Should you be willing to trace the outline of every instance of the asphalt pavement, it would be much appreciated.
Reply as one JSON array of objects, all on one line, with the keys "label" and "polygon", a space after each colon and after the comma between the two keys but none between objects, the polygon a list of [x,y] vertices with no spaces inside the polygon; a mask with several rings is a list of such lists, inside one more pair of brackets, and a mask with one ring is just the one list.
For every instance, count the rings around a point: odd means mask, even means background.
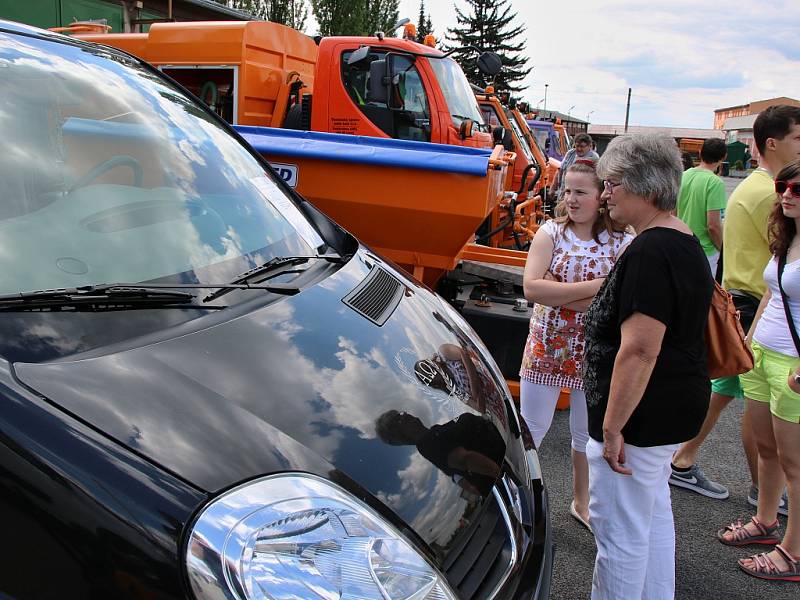
[{"label": "asphalt pavement", "polygon": [[732,177],[721,177],[725,185],[726,195],[729,197],[731,193],[735,188],[744,178]]},{"label": "asphalt pavement", "polygon": [[[724,546],[715,539],[715,531],[739,517],[748,518],[754,514],[746,502],[750,481],[740,441],[739,426],[743,407],[742,400],[734,400],[727,408],[701,450],[699,464],[711,478],[727,486],[731,494],[729,499],[722,501],[709,499],[682,489],[671,488],[676,532],[676,600],[761,600],[800,600],[800,583],[762,581],[741,573],[736,564],[736,559],[765,549],[758,547],[741,549]],[[568,411],[557,411],[552,427],[542,445],[540,457],[551,504],[551,519],[553,524],[556,550],[551,599],[556,600],[584,600],[590,598],[592,569],[596,550],[593,536],[570,516],[568,509],[571,499],[571,481],[569,421]],[[786,518],[780,517],[784,528]]]}]

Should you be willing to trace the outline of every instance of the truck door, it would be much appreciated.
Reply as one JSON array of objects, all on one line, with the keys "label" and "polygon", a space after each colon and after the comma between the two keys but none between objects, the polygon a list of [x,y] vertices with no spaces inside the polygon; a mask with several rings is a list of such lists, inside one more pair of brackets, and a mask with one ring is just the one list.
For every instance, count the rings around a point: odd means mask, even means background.
[{"label": "truck door", "polygon": [[[330,111],[332,132],[374,135],[362,130],[369,123],[391,138],[419,141],[431,141],[431,120],[429,102],[424,82],[412,56],[389,51],[372,51],[363,59],[351,64],[349,60],[354,51],[348,50],[341,55],[341,80],[348,97],[360,113],[359,118],[367,123],[357,123],[350,119],[344,120],[336,112],[347,113],[349,107],[332,104]],[[391,81],[385,81],[388,72],[392,73]]]}]

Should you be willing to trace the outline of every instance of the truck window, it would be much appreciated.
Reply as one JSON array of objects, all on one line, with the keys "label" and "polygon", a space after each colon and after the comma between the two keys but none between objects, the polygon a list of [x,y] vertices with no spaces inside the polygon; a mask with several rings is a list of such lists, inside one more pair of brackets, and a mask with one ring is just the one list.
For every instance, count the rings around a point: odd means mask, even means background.
[{"label": "truck window", "polygon": [[370,64],[376,60],[386,60],[387,52],[371,52],[367,58],[351,66],[347,61],[352,52],[347,51],[342,54],[341,68],[344,87],[352,100],[363,114],[389,136],[393,138],[420,141],[430,141],[430,116],[429,105],[424,85],[416,67],[409,57],[392,53],[391,57],[395,76],[389,90],[390,101],[378,100],[370,97]]},{"label": "truck window", "polygon": [[501,123],[494,109],[490,108],[481,107],[481,110],[485,124],[489,126],[492,130],[493,129],[498,126],[501,126]]},{"label": "truck window", "polygon": [[537,128],[531,128],[532,134],[540,148],[546,148],[548,144],[548,132],[545,130]]}]

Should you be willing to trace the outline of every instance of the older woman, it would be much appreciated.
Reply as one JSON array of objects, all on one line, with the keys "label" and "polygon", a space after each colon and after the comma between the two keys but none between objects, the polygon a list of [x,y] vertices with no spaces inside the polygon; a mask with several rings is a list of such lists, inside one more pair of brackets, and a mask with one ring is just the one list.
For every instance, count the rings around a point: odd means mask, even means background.
[{"label": "older woman", "polygon": [[590,438],[586,452],[589,465],[590,498],[589,511],[598,549],[593,580],[592,599],[623,600],[673,599],[675,538],[668,482],[671,458],[680,443],[697,435],[707,411],[710,386],[706,365],[704,334],[713,286],[702,246],[687,226],[670,213],[675,208],[682,172],[680,153],[672,138],[649,135],[626,135],[613,139],[598,163],[598,172],[605,182],[604,197],[613,220],[632,226],[638,234],[609,274],[586,315],[584,380]]}]

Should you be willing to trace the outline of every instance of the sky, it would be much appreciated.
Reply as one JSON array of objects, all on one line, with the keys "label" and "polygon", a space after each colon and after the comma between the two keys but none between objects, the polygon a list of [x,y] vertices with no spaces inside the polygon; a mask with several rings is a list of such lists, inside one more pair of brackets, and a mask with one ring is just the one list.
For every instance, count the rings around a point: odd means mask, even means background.
[{"label": "sky", "polygon": [[[549,2],[526,0],[511,0],[518,21],[526,26],[526,51],[532,71],[523,83],[529,87],[520,94],[534,106],[544,107],[545,87],[547,83],[547,109],[571,114],[596,124],[624,124],[628,87],[632,88],[629,125],[712,128],[715,109],[783,96],[800,99],[800,0],[761,0],[755,3],[714,0],[573,0]],[[456,25],[455,5],[465,12],[469,8],[464,0],[426,0],[437,39],[443,37],[446,28]],[[400,0],[400,16],[417,21],[419,0]]]}]

